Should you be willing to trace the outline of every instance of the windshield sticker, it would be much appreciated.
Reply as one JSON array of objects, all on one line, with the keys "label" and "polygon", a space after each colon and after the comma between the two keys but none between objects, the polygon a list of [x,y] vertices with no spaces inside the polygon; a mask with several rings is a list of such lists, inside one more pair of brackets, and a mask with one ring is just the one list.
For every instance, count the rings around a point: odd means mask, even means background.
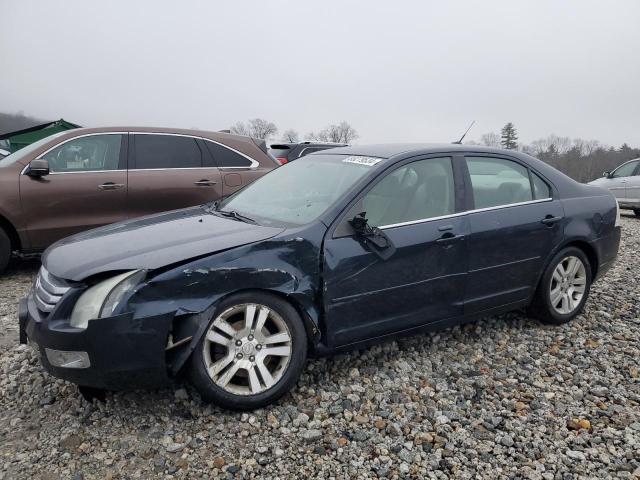
[{"label": "windshield sticker", "polygon": [[373,166],[380,162],[383,159],[374,157],[360,156],[350,156],[342,160],[343,163],[350,163],[368,166]]}]

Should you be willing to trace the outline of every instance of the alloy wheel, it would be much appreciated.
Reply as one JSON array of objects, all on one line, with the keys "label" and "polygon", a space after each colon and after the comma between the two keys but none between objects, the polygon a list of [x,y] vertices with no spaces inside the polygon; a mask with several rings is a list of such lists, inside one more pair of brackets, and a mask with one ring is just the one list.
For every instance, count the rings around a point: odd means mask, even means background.
[{"label": "alloy wheel", "polygon": [[237,395],[256,395],[270,389],[281,379],[289,364],[292,352],[292,338],[287,324],[276,311],[262,304],[247,303],[233,306],[219,314],[210,325],[202,345],[204,362],[209,376],[216,385],[227,392]]},{"label": "alloy wheel", "polygon": [[550,302],[555,311],[563,315],[570,314],[577,309],[583,299],[586,288],[587,278],[585,266],[579,258],[575,256],[567,256],[558,263],[551,278],[549,294]]}]

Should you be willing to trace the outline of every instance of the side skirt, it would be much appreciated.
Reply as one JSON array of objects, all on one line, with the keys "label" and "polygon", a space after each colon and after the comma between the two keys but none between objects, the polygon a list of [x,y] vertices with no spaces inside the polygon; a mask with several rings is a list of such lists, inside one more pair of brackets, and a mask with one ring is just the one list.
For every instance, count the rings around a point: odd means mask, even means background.
[{"label": "side skirt", "polygon": [[373,345],[403,337],[411,336],[416,334],[442,330],[447,328],[472,322],[488,316],[492,316],[527,307],[530,300],[522,300],[513,303],[485,310],[468,315],[459,316],[411,328],[345,345],[332,348],[322,344],[318,344],[314,350],[314,355],[320,357],[350,351],[356,349],[369,347]]}]

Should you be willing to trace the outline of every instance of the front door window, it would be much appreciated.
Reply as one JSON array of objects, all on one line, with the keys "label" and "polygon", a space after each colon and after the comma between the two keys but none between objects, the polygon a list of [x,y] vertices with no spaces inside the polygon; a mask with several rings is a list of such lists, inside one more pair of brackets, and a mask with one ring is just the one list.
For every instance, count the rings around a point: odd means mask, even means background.
[{"label": "front door window", "polygon": [[42,158],[48,160],[50,172],[55,173],[63,173],[116,170],[120,169],[120,153],[122,142],[122,134],[102,134],[76,138],[66,142],[46,153]]}]

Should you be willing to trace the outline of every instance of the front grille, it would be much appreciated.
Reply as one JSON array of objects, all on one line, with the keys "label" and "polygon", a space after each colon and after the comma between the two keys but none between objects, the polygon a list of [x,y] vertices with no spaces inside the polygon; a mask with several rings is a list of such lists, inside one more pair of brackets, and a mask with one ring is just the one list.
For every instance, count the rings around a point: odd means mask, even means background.
[{"label": "front grille", "polygon": [[64,281],[53,276],[42,266],[35,281],[34,297],[38,310],[44,313],[48,313],[52,311],[63,296],[70,288]]}]

